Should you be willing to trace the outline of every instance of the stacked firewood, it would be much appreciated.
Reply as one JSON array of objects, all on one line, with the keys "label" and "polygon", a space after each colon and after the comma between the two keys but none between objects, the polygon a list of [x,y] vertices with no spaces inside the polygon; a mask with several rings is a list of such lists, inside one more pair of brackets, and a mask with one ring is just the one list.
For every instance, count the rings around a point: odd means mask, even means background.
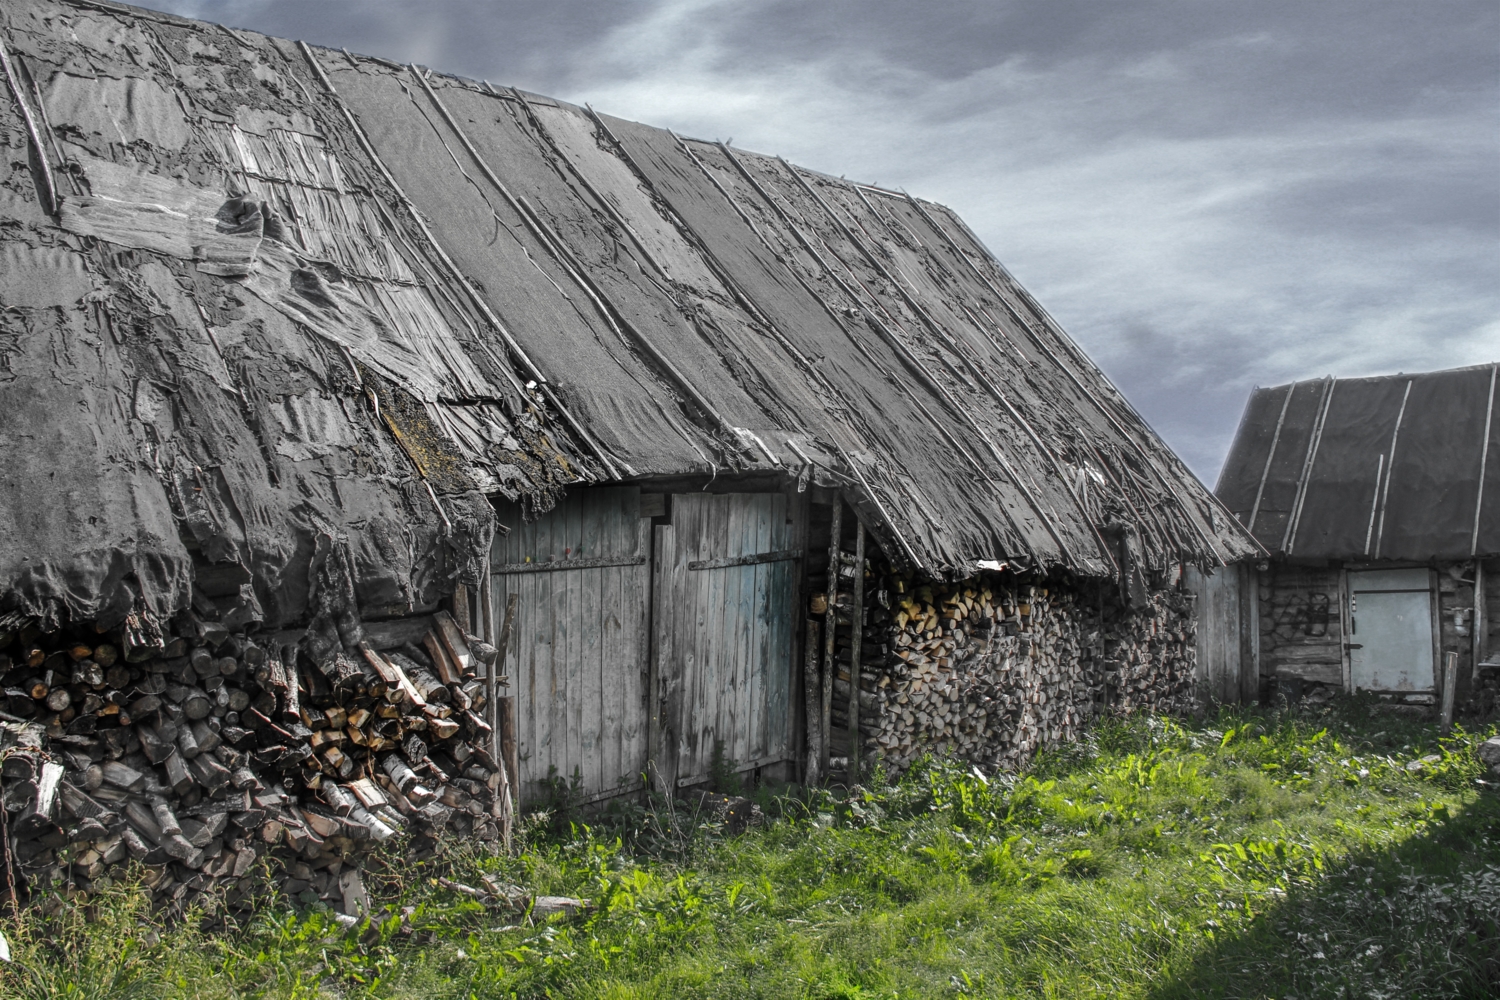
[{"label": "stacked firewood", "polygon": [[[951,584],[925,583],[873,573],[867,584],[868,619],[864,625],[860,675],[860,730],[865,755],[901,767],[925,752],[950,753],[992,767],[1013,768],[1025,762],[1041,745],[1075,738],[1086,723],[1107,708],[1179,711],[1191,706],[1195,654],[1191,597],[1169,590],[1154,593],[1144,608],[1128,611],[1112,602],[1054,582],[1032,584],[1011,575]],[[834,725],[846,727],[850,677],[848,652],[843,654],[834,696]]]},{"label": "stacked firewood", "polygon": [[349,914],[364,904],[359,860],[369,849],[404,833],[417,854],[430,849],[441,831],[493,842],[509,828],[509,791],[493,748],[485,674],[497,651],[462,631],[448,614],[367,626],[344,638],[353,642],[314,661],[300,632],[246,636],[186,612],[163,624],[135,614],[108,634],[85,625],[44,632],[41,622],[16,614],[0,615],[0,772],[8,853],[5,876],[22,896],[54,890],[85,894],[114,867],[133,859],[144,864],[157,901],[181,905],[214,886],[231,905],[256,891],[266,875],[278,889],[307,903],[319,898]]}]

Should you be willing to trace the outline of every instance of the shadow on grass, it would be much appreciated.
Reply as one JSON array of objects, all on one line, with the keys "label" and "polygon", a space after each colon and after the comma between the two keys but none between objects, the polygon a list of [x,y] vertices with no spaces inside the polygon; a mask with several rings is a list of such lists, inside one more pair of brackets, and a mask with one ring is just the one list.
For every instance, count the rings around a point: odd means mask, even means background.
[{"label": "shadow on grass", "polygon": [[1312,886],[1296,889],[1237,935],[1223,937],[1149,995],[1155,1000],[1236,1000],[1338,998],[1492,998],[1500,996],[1500,797],[1487,792],[1456,816],[1386,851],[1368,852],[1346,858]]}]

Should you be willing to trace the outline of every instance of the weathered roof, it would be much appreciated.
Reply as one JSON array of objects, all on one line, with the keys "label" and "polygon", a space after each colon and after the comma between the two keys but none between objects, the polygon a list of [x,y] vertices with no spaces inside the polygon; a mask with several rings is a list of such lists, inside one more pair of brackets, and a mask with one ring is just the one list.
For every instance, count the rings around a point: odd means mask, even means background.
[{"label": "weathered roof", "polygon": [[[292,621],[325,586],[344,586],[367,609],[430,600],[442,583],[473,569],[494,527],[485,494],[545,509],[567,485],[655,476],[803,470],[846,490],[888,553],[932,575],[969,576],[982,559],[1111,575],[1122,536],[1148,564],[1239,559],[1255,546],[1098,370],[944,207],[509,89],[92,0],[17,0],[2,12],[14,83],[0,114],[10,170],[0,181],[1,271],[0,406],[17,429],[0,442],[0,601],[67,605],[81,615],[139,600],[158,610],[186,603],[195,560],[221,567],[223,601],[279,601],[265,621]],[[351,553],[336,574],[326,554]]]},{"label": "weathered roof", "polygon": [[1496,364],[1427,373],[1351,379],[1328,378],[1254,390],[1217,484],[1217,493],[1268,550],[1293,557],[1356,560],[1461,560],[1500,553],[1500,446],[1495,429]]}]

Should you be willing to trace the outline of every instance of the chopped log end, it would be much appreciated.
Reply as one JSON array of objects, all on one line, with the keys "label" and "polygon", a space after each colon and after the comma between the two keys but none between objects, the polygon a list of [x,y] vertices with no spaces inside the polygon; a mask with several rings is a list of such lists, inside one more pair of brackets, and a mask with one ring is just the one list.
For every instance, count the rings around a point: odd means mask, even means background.
[{"label": "chopped log end", "polygon": [[19,889],[56,883],[85,894],[117,864],[143,862],[156,900],[179,910],[210,889],[233,901],[255,895],[238,881],[261,872],[284,892],[342,907],[369,905],[357,872],[365,851],[403,835],[413,836],[412,850],[427,850],[439,832],[492,841],[505,839],[495,789],[509,786],[496,761],[479,747],[490,738],[482,713],[484,683],[469,680],[475,653],[456,623],[423,619],[436,650],[381,654],[349,631],[355,655],[334,654],[325,670],[311,666],[301,632],[250,637],[188,611],[166,626],[135,614],[116,632],[70,627],[55,636],[13,628],[0,633],[0,687],[8,710],[23,709],[27,721],[18,738],[14,722],[1,734],[0,785],[12,809],[9,824]]}]

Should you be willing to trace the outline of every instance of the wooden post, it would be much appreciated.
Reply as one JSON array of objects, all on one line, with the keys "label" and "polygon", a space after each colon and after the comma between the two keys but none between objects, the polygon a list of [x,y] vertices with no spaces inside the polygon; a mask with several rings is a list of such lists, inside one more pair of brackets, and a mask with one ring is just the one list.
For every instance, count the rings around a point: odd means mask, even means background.
[{"label": "wooden post", "polygon": [[[492,578],[490,568],[487,564],[476,592],[476,603],[473,610],[477,613],[477,619],[474,623],[474,634],[481,636],[489,644],[494,645],[496,638],[493,603]],[[493,676],[492,669],[488,675]]]},{"label": "wooden post", "polygon": [[850,694],[848,711],[849,723],[849,750],[848,781],[850,785],[857,784],[860,778],[860,759],[859,706],[864,599],[865,527],[862,521],[858,521],[856,529],[856,547],[851,611],[850,609],[851,639]]},{"label": "wooden post", "polygon": [[1442,685],[1441,720],[1441,730],[1445,734],[1451,731],[1453,717],[1456,686],[1457,664],[1457,652],[1450,651],[1445,654]]},{"label": "wooden post", "polygon": [[1243,562],[1237,565],[1240,584],[1239,616],[1240,620],[1240,668],[1237,700],[1240,705],[1250,705],[1256,698],[1258,691],[1259,660],[1258,656],[1259,636],[1258,581],[1254,564]]},{"label": "wooden post", "polygon": [[805,730],[806,747],[804,785],[809,787],[817,785],[821,779],[820,767],[823,755],[822,747],[826,739],[822,723],[823,716],[820,699],[821,687],[818,669],[820,624],[816,619],[808,619],[805,624],[806,634],[803,675],[804,679],[806,725]]},{"label": "wooden post", "polygon": [[830,535],[829,562],[827,586],[828,598],[825,619],[824,651],[822,672],[821,723],[822,739],[820,747],[820,777],[826,780],[829,770],[831,743],[831,708],[833,692],[833,682],[837,672],[836,647],[838,581],[840,565],[843,498],[841,494],[836,494],[833,501]]},{"label": "wooden post", "polygon": [[468,585],[459,584],[455,589],[452,596],[452,617],[460,629],[468,633],[472,633],[469,595]]},{"label": "wooden post", "polygon": [[[519,774],[516,723],[515,697],[512,693],[496,699],[500,723],[495,727],[500,739],[500,754],[510,779],[514,808],[519,811]],[[498,652],[495,668],[497,684],[506,682],[507,658],[516,610],[518,595],[511,592],[508,599],[497,646]]]},{"label": "wooden post", "polygon": [[[516,805],[514,794],[515,775],[500,752],[497,674],[501,664],[498,655],[495,663],[485,667],[483,678],[486,698],[485,710],[491,729],[491,745],[488,749],[499,769],[499,786],[496,791],[496,800],[492,808],[500,827],[501,839],[507,855],[512,849]],[[489,562],[487,559],[471,609],[473,631],[493,646],[498,642],[495,618],[493,583]]]},{"label": "wooden post", "polygon": [[1473,663],[1472,670],[1473,692],[1478,692],[1480,679],[1480,664],[1486,661],[1488,653],[1488,627],[1486,601],[1486,583],[1483,559],[1475,559],[1474,606],[1471,625],[1472,629]]}]

